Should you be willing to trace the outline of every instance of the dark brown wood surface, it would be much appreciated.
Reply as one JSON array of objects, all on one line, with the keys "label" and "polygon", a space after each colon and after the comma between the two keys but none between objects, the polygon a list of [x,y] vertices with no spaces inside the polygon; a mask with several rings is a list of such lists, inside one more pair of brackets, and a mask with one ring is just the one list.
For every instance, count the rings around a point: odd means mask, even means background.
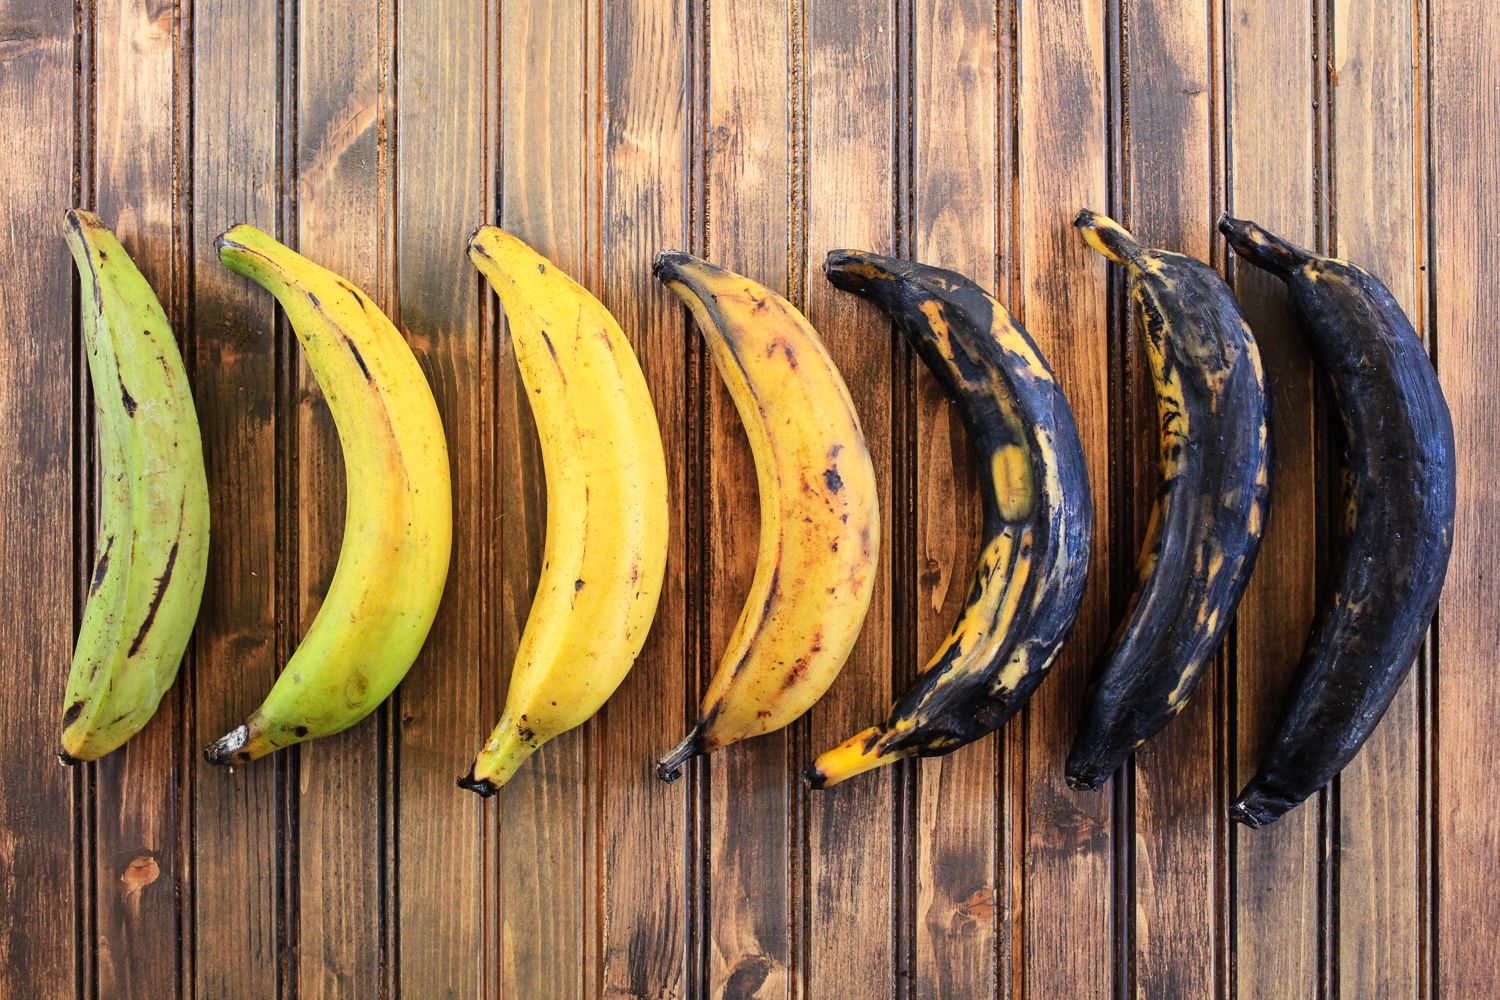
[{"label": "dark brown wood surface", "polygon": [[[1493,224],[1500,211],[1500,26],[1471,0],[881,0],[859,4],[798,0],[0,0],[0,321],[10,348],[0,354],[0,639],[9,653],[0,696],[0,997],[93,998],[1054,997],[1490,998],[1500,993],[1500,899],[1490,876],[1500,854],[1495,505],[1500,418]],[[1462,467],[1453,563],[1435,627],[1397,701],[1365,750],[1331,787],[1270,829],[1246,832],[1224,815],[1275,719],[1329,562],[1328,409],[1280,285],[1226,257],[1211,223],[1226,208],[1382,275],[1430,346],[1453,410]],[[962,601],[976,552],[977,504],[963,429],[930,376],[874,310],[822,280],[821,257],[837,245],[908,255],[968,272],[1012,307],[1049,357],[1075,406],[1098,516],[1090,599],[1056,672],[1008,729],[942,760],[903,763],[815,794],[798,777],[811,755],[874,720],[926,659]],[[1126,595],[1155,480],[1150,392],[1121,284],[1069,225],[1081,206],[1112,211],[1144,238],[1225,268],[1260,338],[1275,398],[1276,489],[1259,566],[1229,641],[1184,714],[1099,793],[1073,793],[1060,778],[1089,665]],[[462,253],[468,232],[487,219],[517,232],[598,293],[638,349],[668,452],[672,541],[666,588],[646,653],[598,718],[546,746],[496,799],[483,803],[452,784],[497,717],[542,554],[544,491],[534,429],[498,309]],[[861,643],[826,698],[791,728],[694,763],[677,786],[657,783],[649,762],[681,736],[725,645],[756,561],[755,473],[738,419],[685,314],[648,273],[661,248],[685,248],[752,275],[804,307],[848,379],[875,461],[882,497],[882,571]],[[428,647],[392,700],[353,730],[229,772],[203,765],[197,751],[256,706],[317,608],[339,549],[344,472],[326,409],[271,298],[218,265],[211,240],[235,221],[255,222],[364,286],[409,337],[445,418],[455,483],[454,569]],[[213,547],[202,615],[179,681],[145,732],[105,761],[66,771],[52,757],[65,676],[94,546],[94,428],[61,212],[72,203],[97,209],[117,230],[173,317],[199,403],[213,507]]]}]

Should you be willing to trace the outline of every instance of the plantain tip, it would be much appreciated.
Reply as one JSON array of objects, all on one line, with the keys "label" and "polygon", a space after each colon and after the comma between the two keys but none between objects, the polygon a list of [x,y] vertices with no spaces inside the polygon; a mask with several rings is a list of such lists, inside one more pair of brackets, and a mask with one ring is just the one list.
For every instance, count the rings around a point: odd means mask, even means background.
[{"label": "plantain tip", "polygon": [[698,258],[683,251],[671,250],[663,250],[657,254],[653,261],[652,270],[653,276],[662,283],[668,283],[680,277],[683,267],[691,263],[699,262]]},{"label": "plantain tip", "polygon": [[1108,216],[1084,207],[1074,218],[1073,224],[1081,233],[1085,242],[1093,249],[1114,263],[1124,266],[1140,266],[1147,252],[1127,229]]},{"label": "plantain tip", "polygon": [[702,736],[703,728],[700,723],[674,748],[656,762],[655,773],[658,779],[669,784],[676,782],[682,775],[682,765],[688,760],[704,751]]},{"label": "plantain tip", "polygon": [[1230,809],[1231,819],[1251,829],[1260,828],[1273,822],[1297,804],[1265,788],[1256,781],[1253,781],[1243,789]]},{"label": "plantain tip", "polygon": [[222,766],[231,765],[238,762],[246,762],[249,758],[242,752],[250,733],[246,724],[242,724],[208,745],[203,752],[204,759],[211,764]]},{"label": "plantain tip", "polygon": [[466,775],[458,778],[456,783],[458,787],[473,792],[483,798],[493,797],[499,791],[499,787],[486,778],[476,778],[474,766]]},{"label": "plantain tip", "polygon": [[61,764],[70,767],[82,763],[82,760],[72,755],[63,749],[58,749],[55,754]]},{"label": "plantain tip", "polygon": [[1301,268],[1316,255],[1272,233],[1253,221],[1238,219],[1226,213],[1220,216],[1216,225],[1235,253],[1268,272],[1284,278]]}]

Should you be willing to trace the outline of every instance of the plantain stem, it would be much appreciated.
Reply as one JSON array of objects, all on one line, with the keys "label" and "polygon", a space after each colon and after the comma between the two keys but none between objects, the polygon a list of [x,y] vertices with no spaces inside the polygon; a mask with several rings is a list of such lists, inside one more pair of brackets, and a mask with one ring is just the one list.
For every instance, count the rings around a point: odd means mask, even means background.
[{"label": "plantain stem", "polygon": [[1315,255],[1271,233],[1254,222],[1234,218],[1224,213],[1217,222],[1217,227],[1235,252],[1263,269],[1284,278],[1303,267]]},{"label": "plantain stem", "polygon": [[681,777],[681,765],[701,751],[703,724],[696,725],[678,745],[657,761],[655,770],[656,776],[665,783],[673,783]]}]

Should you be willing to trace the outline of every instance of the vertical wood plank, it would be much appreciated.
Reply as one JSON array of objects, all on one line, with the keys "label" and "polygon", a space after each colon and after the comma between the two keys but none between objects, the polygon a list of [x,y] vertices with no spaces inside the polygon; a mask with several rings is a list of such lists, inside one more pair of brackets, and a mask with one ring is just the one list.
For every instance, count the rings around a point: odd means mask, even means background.
[{"label": "vertical wood plank", "polygon": [[1500,132],[1497,67],[1500,62],[1500,23],[1485,8],[1458,0],[1434,0],[1431,4],[1431,181],[1432,259],[1436,267],[1433,320],[1440,374],[1455,423],[1458,449],[1458,504],[1452,560],[1439,616],[1434,823],[1437,848],[1436,943],[1438,966],[1433,995],[1468,998],[1494,995],[1500,976],[1500,946],[1492,929],[1500,925],[1500,898],[1487,885],[1500,845],[1500,821],[1491,805],[1500,786],[1500,755],[1494,739],[1493,659],[1500,618],[1494,596],[1493,573],[1500,551],[1494,531],[1493,483],[1500,477],[1500,408],[1493,390],[1500,373],[1494,350],[1492,304],[1499,296],[1488,224],[1500,211],[1500,172],[1492,155]]},{"label": "vertical wood plank", "polygon": [[1057,374],[1075,414],[1087,460],[1095,515],[1094,539],[1088,595],[1070,641],[1025,713],[1024,757],[1017,763],[1026,783],[1012,809],[1025,823],[1015,863],[1021,866],[1024,957],[1018,996],[1108,996],[1112,988],[1113,811],[1109,794],[1077,793],[1065,787],[1062,764],[1074,734],[1090,665],[1102,644],[1109,624],[1111,474],[1108,418],[1111,354],[1107,324],[1105,264],[1079,240],[1070,222],[1080,207],[1106,204],[1108,182],[1105,52],[1105,5],[1097,0],[1019,0],[1019,203],[1021,318]]},{"label": "vertical wood plank", "polygon": [[[1256,568],[1242,603],[1236,629],[1234,702],[1237,752],[1229,790],[1233,795],[1253,773],[1263,746],[1273,732],[1313,616],[1316,593],[1317,504],[1312,371],[1303,336],[1280,281],[1248,265],[1234,267],[1234,286],[1260,346],[1273,401],[1273,496]],[[1307,0],[1228,0],[1226,39],[1228,102],[1229,211],[1254,220],[1303,245],[1316,245],[1318,209],[1314,187],[1315,148],[1312,10]],[[1234,828],[1234,986],[1241,1000],[1314,996],[1319,990],[1320,800],[1316,797],[1272,825],[1256,831]]]},{"label": "vertical wood plank", "polygon": [[483,738],[479,672],[494,670],[482,657],[481,637],[489,607],[483,552],[492,530],[486,470],[490,380],[477,276],[467,271],[466,236],[486,215],[486,75],[488,15],[485,4],[450,0],[396,7],[396,310],[392,317],[407,336],[432,387],[445,428],[453,480],[454,546],[443,602],[420,658],[395,694],[397,788],[395,826],[400,883],[396,888],[399,941],[397,960],[399,996],[447,998],[475,997],[481,988],[483,805],[454,787],[454,777]]},{"label": "vertical wood plank", "polygon": [[601,906],[599,992],[606,996],[663,997],[686,995],[686,784],[662,788],[650,766],[662,743],[687,726],[690,616],[685,543],[694,496],[687,486],[696,471],[686,468],[691,399],[687,390],[684,313],[650,275],[651,261],[660,248],[687,244],[690,224],[687,201],[687,25],[684,5],[670,0],[644,0],[631,4],[600,4],[603,67],[599,276],[590,286],[617,318],[639,356],[659,419],[668,463],[669,509],[673,512],[666,578],[652,632],[636,665],[593,724],[590,752],[595,784]]},{"label": "vertical wood plank", "polygon": [[[999,106],[1002,72],[1008,84],[1010,51],[999,47],[998,5],[982,0],[946,0],[918,6],[914,14],[915,119],[913,256],[920,261],[961,271],[989,290],[996,292],[1001,184],[999,153],[1002,127],[1008,137],[1010,110]],[[921,997],[986,996],[995,990],[1000,905],[997,866],[1006,832],[997,825],[1001,738],[988,737],[949,756],[922,760],[917,772],[917,797],[914,995]],[[915,580],[904,580],[899,589],[914,596],[915,662],[896,664],[903,681],[914,676],[947,634],[965,602],[978,553],[981,522],[972,448],[954,407],[923,365],[912,363],[916,386],[908,392],[915,405]],[[998,298],[1009,303],[1008,289],[998,289]]]},{"label": "vertical wood plank", "polygon": [[[223,269],[211,244],[219,233],[242,220],[273,232],[278,229],[279,65],[280,20],[278,0],[229,0],[195,23],[193,57],[192,358],[195,395],[203,438],[213,526],[205,590],[192,649],[193,701],[190,747],[195,751],[245,719],[263,699],[278,673],[278,530],[276,506],[269,498],[281,495],[277,457],[277,357],[273,301],[263,290]],[[281,829],[277,762],[224,770],[200,762],[195,752],[192,765],[193,989],[196,996],[275,996],[279,973],[278,891]]]},{"label": "vertical wood plank", "polygon": [[[501,793],[500,881],[503,904],[500,950],[502,996],[590,996],[596,966],[593,886],[585,871],[595,844],[587,748],[592,737],[592,723],[550,741],[523,767]],[[561,0],[548,4],[506,3],[501,17],[501,223],[577,279],[589,284],[585,131],[596,126],[585,78],[588,9],[582,0]],[[502,330],[497,344],[499,375],[497,386],[500,520],[488,532],[489,544],[500,547],[502,584],[498,662],[485,665],[500,681],[496,708],[502,699],[540,570],[545,536],[545,480],[530,404],[516,368],[508,334]]]},{"label": "vertical wood plank", "polygon": [[72,7],[39,0],[2,0],[0,10],[0,125],[16,139],[0,157],[0,191],[6,192],[5,225],[0,226],[0,250],[9,262],[9,292],[0,297],[0,323],[18,335],[0,363],[0,432],[11,447],[0,473],[0,557],[10,569],[0,581],[0,639],[12,654],[0,696],[0,724],[9,732],[35,735],[7,757],[0,783],[0,853],[7,871],[0,883],[0,912],[8,915],[0,932],[0,995],[74,996],[77,947],[89,944],[75,921],[75,900],[67,877],[74,863],[75,815],[69,786],[85,780],[83,769],[63,770],[53,755],[73,641],[73,431],[76,380],[88,375],[74,371],[73,267],[63,240],[62,211],[74,197],[74,21]]},{"label": "vertical wood plank", "polygon": [[[1141,997],[1214,995],[1217,958],[1218,853],[1225,809],[1218,796],[1218,670],[1210,666],[1184,712],[1136,755],[1134,768],[1133,937],[1134,992]],[[1122,6],[1124,122],[1124,210],[1134,234],[1146,243],[1207,260],[1212,259],[1214,210],[1216,206],[1213,134],[1212,4],[1185,5],[1165,0],[1129,0]],[[1147,516],[1160,487],[1156,409],[1139,329],[1133,313],[1126,319],[1125,369],[1136,377],[1127,380],[1128,397],[1117,401],[1126,416],[1131,523],[1114,537],[1129,538],[1131,558],[1143,542]]]},{"label": "vertical wood plank", "polygon": [[[390,308],[390,203],[386,141],[391,10],[383,0],[302,0],[297,4],[296,245],[303,254],[349,279],[385,308]],[[354,728],[298,747],[298,987],[302,997],[378,997],[386,987],[384,886],[387,761],[382,743],[387,704]],[[295,503],[296,572],[295,605],[298,639],[311,624],[337,564],[343,529],[345,470],[333,423],[321,392],[298,351],[296,364]]]},{"label": "vertical wood plank", "polygon": [[[1422,335],[1427,332],[1421,271],[1426,259],[1425,207],[1416,200],[1426,187],[1418,147],[1417,70],[1425,60],[1413,3],[1383,0],[1358,9],[1344,2],[1334,9],[1331,77],[1333,168],[1336,216],[1333,251],[1358,263],[1383,279]],[[1339,777],[1337,991],[1348,1000],[1374,996],[1397,998],[1422,996],[1421,829],[1420,666],[1408,679],[1367,744]]]},{"label": "vertical wood plank", "polygon": [[[713,4],[710,15],[706,181],[709,256],[717,263],[745,274],[779,292],[801,300],[801,275],[790,272],[791,63],[801,39],[792,39],[792,6],[784,0]],[[789,990],[793,912],[789,876],[791,871],[792,797],[801,791],[789,779],[798,763],[790,758],[795,726],[718,752],[709,757],[709,824],[708,995],[729,997],[786,996]],[[758,493],[755,469],[741,422],[722,380],[711,371],[707,382],[705,536],[708,568],[703,582],[707,630],[703,661],[706,672],[717,669],[751,582],[757,558]]]},{"label": "vertical wood plank", "polygon": [[[905,512],[893,510],[894,453],[893,370],[899,352],[887,318],[869,304],[833,288],[821,275],[822,256],[832,247],[853,247],[887,253],[895,252],[893,172],[897,62],[894,5],[886,0],[850,6],[810,4],[805,8],[806,67],[805,102],[807,313],[847,382],[868,443],[880,490],[881,559],[864,631],[837,681],[810,713],[809,758],[883,717],[892,701],[893,525]],[[888,997],[895,991],[896,856],[904,847],[893,837],[898,764],[809,795],[807,813],[806,907],[809,938],[801,984],[803,997]],[[827,934],[836,926],[838,945],[830,948]]]},{"label": "vertical wood plank", "polygon": [[[176,178],[178,162],[175,68],[178,9],[174,3],[149,3],[144,0],[105,0],[94,9],[95,142],[93,175],[97,210],[112,227],[163,303],[181,344],[185,339],[185,283],[178,267]],[[182,685],[165,694],[150,724],[120,750],[95,764],[98,989],[103,996],[161,998],[176,994],[178,954],[178,860]]]}]

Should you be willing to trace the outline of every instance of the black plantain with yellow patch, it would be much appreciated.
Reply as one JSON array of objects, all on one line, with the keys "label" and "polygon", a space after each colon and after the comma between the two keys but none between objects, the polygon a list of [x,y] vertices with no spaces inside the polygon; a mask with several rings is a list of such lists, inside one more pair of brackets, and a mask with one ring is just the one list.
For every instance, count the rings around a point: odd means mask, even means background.
[{"label": "black plantain with yellow patch", "polygon": [[1353,263],[1306,252],[1254,224],[1224,216],[1218,224],[1236,253],[1287,283],[1317,365],[1328,378],[1344,432],[1342,463],[1346,507],[1340,525],[1343,543],[1331,597],[1320,608],[1281,722],[1255,774],[1231,808],[1232,818],[1253,828],[1273,821],[1328,783],[1355,755],[1373,731],[1401,685],[1435,611],[1450,553],[1456,504],[1456,453],[1451,417],[1431,361],[1413,327],[1383,283]]},{"label": "black plantain with yellow patch", "polygon": [[820,755],[806,773],[813,787],[824,787],[904,757],[945,755],[999,728],[1023,706],[1048,672],[1076,617],[1085,589],[1090,553],[1092,509],[1083,450],[1069,405],[1035,343],[1004,307],[968,278],[951,271],[852,249],[830,252],[824,270],[833,285],[866,298],[887,311],[957,405],[975,452],[983,510],[983,546],[970,593],[956,624],[912,686],[899,697],[886,719]]},{"label": "black plantain with yellow patch", "polygon": [[1144,247],[1113,220],[1084,209],[1074,221],[1091,247],[1125,269],[1156,391],[1162,485],[1149,519],[1146,541],[1137,561],[1138,583],[1125,616],[1095,670],[1083,718],[1066,765],[1066,781],[1075,788],[1096,789],[1140,746],[1165,727],[1183,708],[1223,638],[1251,575],[1265,520],[1269,489],[1269,403],[1259,351],[1230,288],[1212,268],[1192,257]]}]

